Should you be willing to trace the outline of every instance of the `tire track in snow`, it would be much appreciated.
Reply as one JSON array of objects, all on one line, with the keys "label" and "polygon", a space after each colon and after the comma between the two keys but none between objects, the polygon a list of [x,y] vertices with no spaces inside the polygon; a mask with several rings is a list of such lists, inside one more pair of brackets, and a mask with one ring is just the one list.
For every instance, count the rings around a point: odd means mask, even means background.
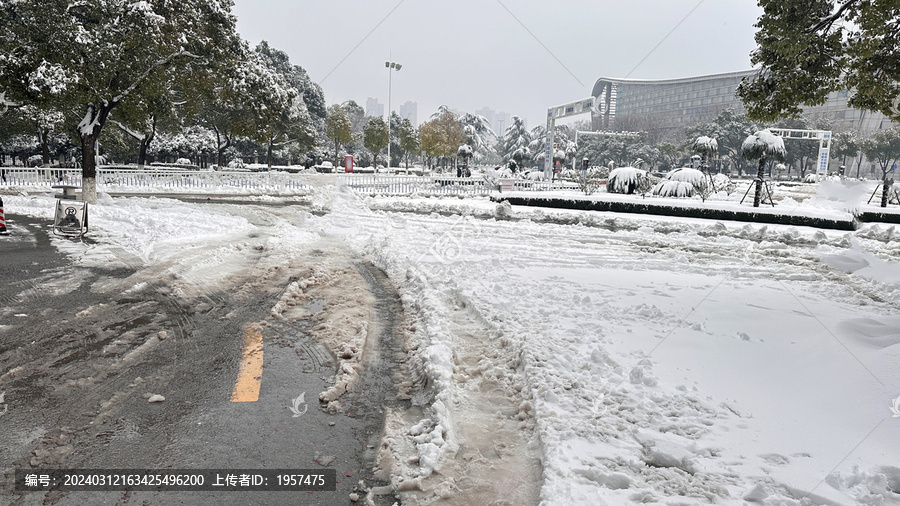
[{"label": "tire track in snow", "polygon": [[464,296],[455,292],[446,309],[447,321],[453,340],[453,429],[457,448],[454,454],[448,454],[439,471],[422,481],[422,492],[411,493],[413,503],[428,504],[437,500],[440,504],[465,506],[475,504],[502,506],[538,504],[542,470],[533,433],[532,404],[525,394],[521,354],[501,332],[488,322]]}]

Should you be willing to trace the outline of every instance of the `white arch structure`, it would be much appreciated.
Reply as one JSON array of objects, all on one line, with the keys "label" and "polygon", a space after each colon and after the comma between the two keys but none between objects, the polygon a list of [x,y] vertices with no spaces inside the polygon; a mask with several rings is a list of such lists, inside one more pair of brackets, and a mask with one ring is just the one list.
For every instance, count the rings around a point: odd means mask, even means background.
[{"label": "white arch structure", "polygon": [[830,154],[830,145],[832,137],[832,131],[816,130],[784,129],[782,128],[769,128],[770,132],[785,139],[797,139],[819,141],[819,148],[816,169],[816,175],[820,178],[826,176],[827,172]]},{"label": "white arch structure", "polygon": [[[551,177],[552,167],[555,123],[556,119],[589,113],[599,114],[602,107],[602,100],[594,96],[577,101],[549,108],[547,116],[547,140],[545,148],[545,158],[544,171],[547,178]],[[820,130],[810,130],[775,128],[768,128],[771,133],[786,139],[795,139],[819,141],[819,148],[816,169],[816,175],[820,178],[827,174],[832,136],[832,131]],[[609,135],[611,132],[604,132],[599,135]],[[584,134],[588,132],[580,132]]]},{"label": "white arch structure", "polygon": [[547,128],[546,126],[547,138],[544,156],[544,175],[547,180],[552,179],[553,159],[553,153],[555,122],[557,118],[561,118],[590,113],[595,103],[594,96],[574,102],[549,108],[547,116]]}]

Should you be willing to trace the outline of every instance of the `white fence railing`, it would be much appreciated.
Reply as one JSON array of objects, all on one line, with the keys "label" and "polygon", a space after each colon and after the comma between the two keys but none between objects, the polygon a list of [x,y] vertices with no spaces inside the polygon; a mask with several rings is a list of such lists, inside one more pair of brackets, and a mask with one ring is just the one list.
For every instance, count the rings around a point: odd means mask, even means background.
[{"label": "white fence railing", "polygon": [[[339,176],[339,182],[360,193],[384,195],[486,195],[498,190],[498,185],[477,177],[463,178],[439,176],[403,176],[367,174],[348,174]],[[549,182],[525,180],[516,180],[512,191],[579,190],[579,185],[565,182]]]},{"label": "white fence railing", "polygon": [[[96,178],[98,189],[105,191],[116,191],[133,192],[162,190],[172,192],[213,191],[217,189],[240,189],[251,192],[292,192],[310,190],[310,185],[306,183],[302,175],[279,172],[246,172],[148,169],[98,168]],[[81,185],[81,169],[37,168],[24,168],[0,167],[0,187],[28,187],[49,188],[60,184]]]},{"label": "white fence railing", "polygon": [[404,176],[365,174],[355,174],[339,176],[339,182],[360,193],[388,195],[411,195],[416,194],[439,195],[486,195],[496,189],[479,178],[465,178],[430,176]]},{"label": "white fence railing", "polygon": [[[216,191],[259,193],[293,193],[309,191],[312,187],[310,178],[316,179],[325,178],[333,185],[335,175],[315,175],[280,172],[254,172],[175,170],[149,168],[145,170],[103,167],[97,169],[97,189],[105,192],[142,193],[212,193]],[[379,195],[487,195],[498,190],[498,186],[479,177],[461,178],[435,175],[423,176],[408,176],[369,174],[337,174],[337,183],[343,184],[360,193]],[[81,185],[81,169],[0,167],[0,187],[24,187],[49,189],[56,184]],[[526,180],[516,180],[512,191],[541,191],[578,190],[578,184],[566,182],[550,182]]]}]

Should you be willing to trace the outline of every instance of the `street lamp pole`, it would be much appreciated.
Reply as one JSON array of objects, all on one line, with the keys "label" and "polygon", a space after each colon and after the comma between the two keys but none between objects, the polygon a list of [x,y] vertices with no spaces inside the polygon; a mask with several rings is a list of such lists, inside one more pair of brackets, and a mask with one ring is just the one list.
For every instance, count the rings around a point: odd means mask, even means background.
[{"label": "street lamp pole", "polygon": [[389,93],[387,117],[388,135],[387,167],[390,168],[391,160],[391,144],[390,140],[391,126],[391,84],[392,70],[399,71],[402,65],[394,62],[386,61],[384,66],[389,69]]}]

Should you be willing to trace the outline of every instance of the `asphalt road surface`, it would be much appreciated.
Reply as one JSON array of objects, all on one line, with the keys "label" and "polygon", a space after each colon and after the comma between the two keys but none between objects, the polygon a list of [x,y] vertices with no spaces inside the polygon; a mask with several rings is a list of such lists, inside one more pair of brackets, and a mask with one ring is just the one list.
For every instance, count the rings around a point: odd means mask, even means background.
[{"label": "asphalt road surface", "polygon": [[[327,317],[327,303],[315,302],[308,309],[309,319],[272,324],[270,311],[296,276],[290,269],[259,284],[245,278],[232,280],[235,289],[205,292],[188,296],[176,291],[165,272],[143,272],[141,264],[123,258],[104,268],[78,266],[51,244],[46,221],[7,215],[12,236],[0,238],[0,467],[3,474],[0,504],[68,504],[282,504],[327,505],[354,504],[350,496],[357,493],[362,504],[368,489],[386,485],[372,476],[386,406],[399,403],[390,377],[398,355],[394,331],[402,310],[396,292],[382,272],[366,262],[348,259],[371,292],[378,337],[367,341],[358,387],[341,398],[341,410],[327,411],[317,398],[331,383],[339,360],[315,340],[316,323]],[[336,470],[336,491],[216,491],[16,491],[13,480],[16,468],[34,471],[53,469],[252,469]],[[243,369],[251,397],[256,387],[256,399],[235,401]],[[376,504],[392,504],[396,500],[391,494],[373,495]],[[152,395],[165,397],[162,402],[149,402]],[[254,356],[260,372],[252,372]]]}]

